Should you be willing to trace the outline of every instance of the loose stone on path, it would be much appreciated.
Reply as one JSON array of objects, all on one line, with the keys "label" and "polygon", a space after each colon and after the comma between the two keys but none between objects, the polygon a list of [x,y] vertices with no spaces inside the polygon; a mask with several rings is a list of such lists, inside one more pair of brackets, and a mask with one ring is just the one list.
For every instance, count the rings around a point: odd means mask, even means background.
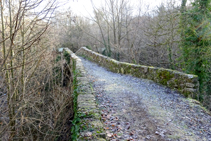
[{"label": "loose stone on path", "polygon": [[91,62],[81,58],[84,66],[89,75],[88,77],[93,87],[98,104],[101,111],[101,117],[108,140],[114,140],[118,141],[127,140],[141,141],[147,140],[152,141],[156,140],[181,141],[211,141],[211,116],[205,112],[201,106],[193,100],[185,98],[178,93],[160,85],[156,84],[152,81],[136,78],[130,76],[113,73]]}]

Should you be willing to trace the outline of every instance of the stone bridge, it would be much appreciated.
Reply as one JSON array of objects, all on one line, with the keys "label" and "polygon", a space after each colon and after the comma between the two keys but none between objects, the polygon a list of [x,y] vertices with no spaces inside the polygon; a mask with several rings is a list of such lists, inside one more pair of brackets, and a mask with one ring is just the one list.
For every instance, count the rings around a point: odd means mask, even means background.
[{"label": "stone bridge", "polygon": [[[65,51],[70,54],[71,61],[70,65],[73,69],[72,72],[75,82],[73,86],[74,90],[75,101],[75,105],[76,109],[75,108],[74,126],[72,132],[76,134],[75,136],[79,140],[94,140],[98,141],[103,140],[109,140],[107,136],[108,132],[104,130],[106,126],[101,123],[102,117],[102,112],[100,113],[99,107],[96,103],[96,97],[95,92],[92,85],[87,77],[87,72],[84,68],[82,61],[78,56],[80,56],[101,66],[112,72],[116,73],[129,75],[137,78],[146,79],[153,81],[158,84],[176,91],[180,93],[184,97],[192,99],[197,99],[199,92],[199,86],[198,77],[195,75],[187,74],[177,71],[168,69],[160,68],[149,66],[138,65],[122,62],[120,62],[90,50],[84,47],[82,47],[76,52],[76,56],[73,52],[66,48]],[[204,113],[208,116],[209,112],[208,113],[205,109]],[[155,131],[155,134],[161,136],[157,131]],[[209,129],[210,131],[211,133],[211,126]],[[197,101],[193,102],[198,104]],[[203,107],[200,108],[203,109]]]}]

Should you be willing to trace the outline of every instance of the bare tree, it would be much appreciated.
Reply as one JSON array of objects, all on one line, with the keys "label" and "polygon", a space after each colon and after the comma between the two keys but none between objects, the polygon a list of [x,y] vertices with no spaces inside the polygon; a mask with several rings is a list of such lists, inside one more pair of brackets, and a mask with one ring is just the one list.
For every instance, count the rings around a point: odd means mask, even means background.
[{"label": "bare tree", "polygon": [[0,140],[43,140],[51,138],[53,139],[61,135],[66,120],[72,116],[71,109],[68,113],[66,107],[71,105],[71,95],[69,95],[69,90],[65,90],[61,84],[58,84],[60,77],[60,63],[55,63],[55,56],[52,52],[53,47],[49,35],[51,30],[50,25],[53,13],[57,6],[56,0],[51,1],[37,0],[39,1],[29,0],[9,0],[7,1],[0,1],[1,7],[1,32],[2,30],[1,39],[2,54],[1,75],[1,91],[3,91],[6,86],[4,93],[0,95],[1,102],[0,117]]}]

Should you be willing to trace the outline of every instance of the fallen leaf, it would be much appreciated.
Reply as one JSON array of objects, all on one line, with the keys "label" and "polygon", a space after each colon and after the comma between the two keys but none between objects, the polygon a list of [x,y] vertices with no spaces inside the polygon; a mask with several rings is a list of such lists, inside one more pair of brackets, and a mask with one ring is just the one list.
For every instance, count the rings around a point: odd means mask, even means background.
[{"label": "fallen leaf", "polygon": [[87,132],[86,134],[85,132],[85,137],[91,137],[92,136],[92,132]]},{"label": "fallen leaf", "polygon": [[105,123],[106,119],[106,118],[102,118],[102,119]]},{"label": "fallen leaf", "polygon": [[109,133],[106,135],[110,138],[114,135],[111,133]]},{"label": "fallen leaf", "polygon": [[133,135],[135,134],[132,132],[130,132],[131,137]]},{"label": "fallen leaf", "polygon": [[115,117],[114,121],[115,120],[119,120],[118,117]]},{"label": "fallen leaf", "polygon": [[130,129],[130,125],[127,125],[126,128],[127,130]]},{"label": "fallen leaf", "polygon": [[118,132],[122,131],[120,130],[122,129],[117,129]]},{"label": "fallen leaf", "polygon": [[109,127],[104,127],[105,130],[109,130]]},{"label": "fallen leaf", "polygon": [[116,123],[112,123],[111,126],[114,127],[116,126]]},{"label": "fallen leaf", "polygon": [[111,133],[107,130],[106,133],[107,134]]},{"label": "fallen leaf", "polygon": [[110,113],[108,116],[107,114],[107,118],[110,119],[111,115]]}]

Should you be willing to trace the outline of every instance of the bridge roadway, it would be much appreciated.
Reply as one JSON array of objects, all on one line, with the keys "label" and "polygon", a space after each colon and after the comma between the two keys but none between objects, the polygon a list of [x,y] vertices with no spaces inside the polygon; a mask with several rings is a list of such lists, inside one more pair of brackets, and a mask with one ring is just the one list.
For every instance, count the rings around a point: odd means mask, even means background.
[{"label": "bridge roadway", "polygon": [[211,116],[206,112],[205,112],[201,106],[197,104],[197,101],[185,98],[176,92],[148,80],[136,78],[131,76],[113,73],[91,62],[81,58],[86,71],[88,72],[88,77],[95,92],[95,95],[101,111],[102,119],[109,140],[131,140],[140,141],[145,140],[154,141],[158,140],[187,141],[211,141]]}]

